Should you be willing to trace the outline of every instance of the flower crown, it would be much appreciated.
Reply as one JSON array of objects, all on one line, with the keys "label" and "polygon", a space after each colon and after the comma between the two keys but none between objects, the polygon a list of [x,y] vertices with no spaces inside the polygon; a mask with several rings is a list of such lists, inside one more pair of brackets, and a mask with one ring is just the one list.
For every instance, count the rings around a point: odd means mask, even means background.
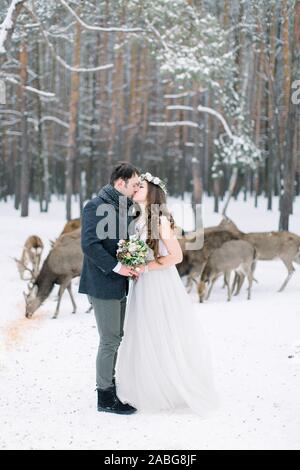
[{"label": "flower crown", "polygon": [[145,180],[154,184],[158,186],[163,190],[165,194],[167,194],[166,183],[158,177],[154,177],[151,173],[147,172],[148,173],[141,174],[140,177],[142,181]]}]

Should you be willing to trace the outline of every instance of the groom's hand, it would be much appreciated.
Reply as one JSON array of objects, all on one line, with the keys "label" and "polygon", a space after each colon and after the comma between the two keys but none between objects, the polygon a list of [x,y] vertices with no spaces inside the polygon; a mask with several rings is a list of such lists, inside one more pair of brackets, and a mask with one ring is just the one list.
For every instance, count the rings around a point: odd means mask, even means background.
[{"label": "groom's hand", "polygon": [[130,277],[137,277],[137,274],[133,268],[125,266],[122,266],[119,272],[117,273],[123,276]]}]

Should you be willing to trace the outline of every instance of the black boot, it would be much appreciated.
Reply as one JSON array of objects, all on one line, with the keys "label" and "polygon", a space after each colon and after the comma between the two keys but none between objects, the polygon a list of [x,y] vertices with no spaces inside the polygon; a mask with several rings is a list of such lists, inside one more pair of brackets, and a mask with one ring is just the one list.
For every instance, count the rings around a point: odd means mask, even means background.
[{"label": "black boot", "polygon": [[114,413],[119,414],[132,414],[137,411],[135,408],[128,404],[123,404],[116,395],[114,387],[111,387],[105,390],[97,389],[98,397],[98,411],[102,411]]}]

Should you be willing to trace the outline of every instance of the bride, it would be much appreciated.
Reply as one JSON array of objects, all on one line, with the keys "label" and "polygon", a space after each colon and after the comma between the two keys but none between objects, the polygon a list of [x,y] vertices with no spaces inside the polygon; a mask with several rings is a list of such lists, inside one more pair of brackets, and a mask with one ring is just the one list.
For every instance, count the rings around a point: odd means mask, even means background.
[{"label": "bride", "polygon": [[[123,339],[120,346],[116,366],[116,380],[117,394],[122,401],[130,404],[140,411],[159,411],[186,407],[203,416],[219,407],[219,400],[213,380],[211,354],[208,341],[200,323],[198,305],[194,304],[187,293],[175,266],[182,261],[182,252],[174,231],[174,220],[168,211],[155,215],[150,207],[166,207],[166,191],[164,183],[158,178],[153,178],[149,172],[141,176],[140,187],[132,200],[140,207],[141,214],[135,224],[135,229],[140,238],[146,242],[149,248],[147,266],[139,266],[137,279],[131,280],[127,301]],[[156,226],[158,237],[152,235]]]}]

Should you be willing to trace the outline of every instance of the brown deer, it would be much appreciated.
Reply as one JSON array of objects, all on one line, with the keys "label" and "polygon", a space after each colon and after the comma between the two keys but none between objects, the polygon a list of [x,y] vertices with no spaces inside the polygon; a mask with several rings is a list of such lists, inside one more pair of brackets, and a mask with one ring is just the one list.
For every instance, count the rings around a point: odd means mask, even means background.
[{"label": "brown deer", "polygon": [[13,258],[17,264],[18,269],[20,276],[22,280],[29,280],[25,278],[25,272],[31,273],[29,278],[36,277],[39,271],[42,253],[44,248],[43,242],[42,242],[41,238],[35,235],[31,235],[26,241],[22,253],[21,259]]},{"label": "brown deer", "polygon": [[75,218],[77,219],[73,219],[67,222],[64,227],[63,230],[60,235],[66,234],[78,229],[79,228],[81,227],[81,219],[79,218]]},{"label": "brown deer", "polygon": [[56,310],[53,319],[58,317],[60,304],[63,293],[67,288],[74,308],[72,313],[76,313],[76,305],[72,293],[71,286],[71,282],[73,278],[80,276],[83,262],[83,255],[81,247],[81,228],[63,235],[58,238],[45,261],[40,272],[33,282],[28,294],[24,293],[26,304],[26,311],[25,316],[30,319],[34,313],[48,297],[52,290],[55,284],[60,285],[59,294]]},{"label": "brown deer", "polygon": [[257,260],[273,260],[278,258],[282,260],[288,271],[287,277],[279,290],[279,293],[283,291],[290,280],[295,271],[293,263],[300,264],[300,237],[293,233],[286,231],[259,232],[245,233],[239,230],[232,220],[228,218],[224,218],[220,225],[221,229],[226,229],[243,240],[250,242],[255,248],[257,252]]},{"label": "brown deer", "polygon": [[[62,231],[60,235],[66,234],[78,229],[79,228],[81,227],[81,220],[80,218],[77,218],[73,219],[69,220],[71,221],[66,222]],[[53,247],[56,241],[50,240],[50,244],[52,248]],[[93,307],[91,305],[87,311],[87,313],[90,313]],[[71,285],[70,288],[71,290]]]},{"label": "brown deer", "polygon": [[204,238],[203,247],[199,250],[186,250],[186,242],[194,241],[197,235],[197,232],[193,232],[184,236],[184,237],[179,240],[183,253],[183,261],[176,266],[180,275],[181,276],[188,275],[187,283],[187,287],[190,288],[193,282],[197,282],[197,278],[201,276],[202,272],[209,257],[215,249],[219,248],[227,241],[240,239],[239,237],[230,231],[222,229],[218,227],[211,227],[204,230]]},{"label": "brown deer", "polygon": [[[214,285],[218,278],[223,275],[225,280],[225,284],[227,287],[228,301],[231,301],[233,290],[230,284],[231,273],[233,272],[241,276],[247,276],[249,284],[248,291],[248,299],[251,299],[251,292],[253,281],[253,263],[255,263],[256,257],[256,251],[252,244],[243,240],[233,240],[226,242],[219,248],[215,249],[213,253],[210,255],[202,273],[200,282],[198,287],[199,299],[202,303],[204,299],[208,300],[212,291]],[[208,289],[207,296],[206,293],[207,288]]]},{"label": "brown deer", "polygon": [[[81,219],[79,218],[75,218],[77,219],[72,219],[65,224],[63,229],[59,236],[69,233],[81,227]],[[53,247],[56,241],[50,240],[50,244],[52,248]]]}]

